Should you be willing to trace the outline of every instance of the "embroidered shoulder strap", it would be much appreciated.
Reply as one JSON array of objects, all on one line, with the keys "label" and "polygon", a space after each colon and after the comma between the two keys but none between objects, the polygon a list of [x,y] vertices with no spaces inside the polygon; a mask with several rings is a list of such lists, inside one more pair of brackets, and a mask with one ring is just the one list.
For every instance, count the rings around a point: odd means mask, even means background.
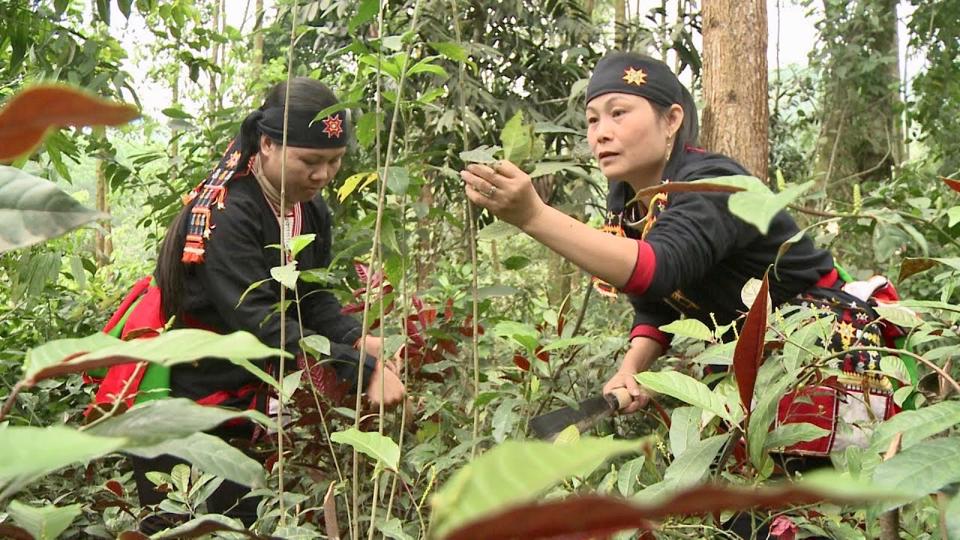
[{"label": "embroidered shoulder strap", "polygon": [[[219,163],[204,180],[188,194],[184,196],[184,205],[194,203],[190,214],[185,243],[181,260],[184,264],[200,264],[204,261],[205,243],[210,237],[212,227],[211,218],[211,206],[215,205],[217,209],[223,209],[226,195],[226,183],[237,174],[241,153],[239,147],[239,136],[228,145]],[[249,164],[246,164],[246,170],[249,170]]]}]

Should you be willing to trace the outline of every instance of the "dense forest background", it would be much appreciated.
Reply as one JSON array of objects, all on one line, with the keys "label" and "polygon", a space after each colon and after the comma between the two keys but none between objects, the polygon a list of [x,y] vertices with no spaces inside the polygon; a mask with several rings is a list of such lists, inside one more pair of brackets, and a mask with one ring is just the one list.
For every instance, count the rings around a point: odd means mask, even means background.
[{"label": "dense forest background", "polygon": [[[588,223],[600,226],[606,186],[586,147],[582,96],[592,67],[606,50],[629,48],[663,58],[692,86],[701,111],[701,144],[738,158],[777,194],[807,185],[789,206],[806,231],[855,278],[886,274],[921,318],[888,316],[911,328],[920,372],[909,378],[891,350],[880,371],[904,385],[897,398],[917,408],[899,424],[878,428],[870,448],[833,457],[844,476],[914,495],[899,504],[821,505],[814,511],[800,499],[781,499],[769,517],[787,534],[823,534],[836,538],[960,538],[960,499],[952,486],[960,480],[960,409],[954,395],[960,272],[960,197],[950,179],[960,173],[960,0],[664,1],[640,5],[624,0],[409,1],[191,0],[0,0],[0,105],[32,85],[55,80],[141,109],[141,117],[119,128],[79,127],[51,131],[37,150],[10,163],[19,173],[49,180],[83,205],[110,215],[90,226],[0,255],[0,402],[8,402],[0,426],[0,528],[13,537],[111,538],[136,528],[140,510],[121,446],[96,447],[96,429],[77,430],[93,391],[76,369],[38,377],[37,362],[92,347],[58,341],[97,334],[133,282],[152,271],[159,242],[184,193],[201,181],[267,88],[291,75],[315,77],[332,86],[351,113],[357,137],[327,198],[335,212],[336,259],[329,272],[318,275],[387,339],[388,354],[413,341],[417,356],[408,360],[409,405],[386,413],[321,401],[296,371],[282,381],[293,418],[281,438],[263,444],[259,473],[215,460],[160,480],[170,488],[168,506],[197,518],[176,537],[245,535],[228,518],[206,515],[203,500],[219,477],[242,478],[265,496],[255,534],[305,538],[343,537],[440,537],[486,512],[528,506],[541,494],[593,493],[648,502],[710,480],[761,488],[770,482],[769,444],[735,459],[741,416],[710,413],[713,399],[738,399],[733,380],[687,393],[672,379],[656,408],[600,423],[596,434],[639,441],[632,450],[580,440],[584,462],[570,463],[541,446],[520,446],[530,417],[596,395],[624,352],[631,306],[593,293],[589,277],[541,246],[466,203],[459,174],[464,150],[518,149],[542,199]],[[732,363],[734,343],[720,343],[723,331],[688,327],[660,366],[669,373],[698,375],[704,363]],[[806,65],[779,65],[768,58],[768,29],[789,26],[780,5],[803,6],[818,33]],[[726,537],[716,526],[716,516],[681,510],[655,515],[657,538]],[[488,480],[475,500],[444,483],[466,465]],[[770,317],[767,341],[788,341],[802,331],[795,319]],[[0,186],[0,226],[16,228],[17,197]],[[212,426],[192,425],[148,443],[165,445]],[[2,464],[8,452],[44,463],[30,470]],[[475,458],[490,449],[502,450],[503,467]],[[530,478],[530,459],[555,475]],[[907,74],[901,62],[900,41],[917,71]],[[759,381],[778,380],[766,362]],[[779,443],[817,435],[790,432]],[[190,336],[170,347],[187,350]],[[805,44],[777,42],[783,50]],[[551,537],[526,530],[523,537]]]}]

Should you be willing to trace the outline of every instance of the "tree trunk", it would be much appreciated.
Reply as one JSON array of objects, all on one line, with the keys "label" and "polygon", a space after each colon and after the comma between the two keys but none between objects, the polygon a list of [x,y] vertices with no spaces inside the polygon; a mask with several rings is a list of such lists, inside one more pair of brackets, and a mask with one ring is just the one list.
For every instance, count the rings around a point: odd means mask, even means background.
[{"label": "tree trunk", "polygon": [[[218,87],[216,73],[212,71],[208,71],[209,83],[208,106],[208,111],[211,113],[220,107],[221,101],[218,94]],[[224,13],[223,6],[223,0],[213,0],[213,13],[212,17],[213,31],[216,34],[222,34],[223,28],[222,21]],[[213,41],[211,48],[211,63],[218,66],[222,64],[220,60],[222,47],[218,41]]]},{"label": "tree trunk", "polygon": [[832,22],[821,29],[820,40],[826,60],[821,68],[822,92],[821,135],[817,145],[814,176],[821,191],[845,190],[852,182],[889,179],[893,168],[902,161],[904,153],[901,113],[900,83],[896,0],[858,0],[850,5],[838,6],[829,1],[824,3],[825,19]]},{"label": "tree trunk", "polygon": [[[102,268],[109,263],[112,255],[112,232],[110,220],[104,220],[96,230],[95,243],[95,260],[98,268]],[[95,173],[96,177],[96,209],[103,214],[109,214],[109,185],[107,181],[105,169],[105,161],[98,157],[96,161]],[[98,127],[93,129],[96,136],[105,142],[106,138],[104,127]]]},{"label": "tree trunk", "polygon": [[263,62],[264,39],[263,32],[264,0],[256,0],[255,5],[255,22],[253,31],[254,33],[254,56],[253,61],[255,66],[258,67],[262,66]]},{"label": "tree trunk", "polygon": [[765,0],[705,0],[702,7],[703,25],[703,78],[704,100],[702,141],[707,149],[728,155],[738,160],[753,174],[766,182],[768,170],[768,86],[767,63],[767,20]]},{"label": "tree trunk", "polygon": [[614,22],[615,26],[614,31],[615,32],[614,37],[615,48],[622,50],[625,48],[627,31],[626,26],[627,22],[626,13],[626,0],[614,0]]}]

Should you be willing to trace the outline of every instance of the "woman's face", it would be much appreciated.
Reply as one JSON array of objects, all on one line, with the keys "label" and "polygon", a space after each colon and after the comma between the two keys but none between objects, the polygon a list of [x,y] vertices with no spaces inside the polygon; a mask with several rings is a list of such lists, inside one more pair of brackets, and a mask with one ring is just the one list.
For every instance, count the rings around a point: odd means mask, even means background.
[{"label": "woman's face", "polygon": [[673,105],[664,118],[660,118],[648,100],[636,95],[621,93],[608,93],[595,98],[588,103],[586,113],[588,143],[601,171],[608,179],[641,184],[659,181],[667,156],[668,148],[672,147],[674,135],[679,128],[683,118],[682,108],[678,105]]},{"label": "woman's face", "polygon": [[[305,202],[313,199],[320,190],[330,183],[340,168],[342,158],[346,152],[346,147],[323,149],[288,146],[286,151],[285,188],[287,200],[293,202]],[[282,145],[262,134],[260,147],[261,165],[265,176],[279,192],[281,179]]]}]

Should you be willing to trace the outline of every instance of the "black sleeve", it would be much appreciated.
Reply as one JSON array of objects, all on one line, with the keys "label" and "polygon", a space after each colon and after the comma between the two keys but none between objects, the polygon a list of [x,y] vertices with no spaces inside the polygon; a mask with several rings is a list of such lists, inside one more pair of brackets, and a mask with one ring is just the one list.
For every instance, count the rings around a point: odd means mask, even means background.
[{"label": "black sleeve", "polygon": [[[330,291],[322,289],[313,284],[305,284],[301,282],[302,291],[301,306],[304,322],[304,326],[327,338],[333,342],[352,346],[361,335],[362,331],[361,324],[355,318],[341,313],[342,305]],[[329,211],[325,204],[320,204],[318,213],[319,221],[317,235],[311,247],[319,268],[327,268],[331,261],[331,252],[332,236]]]},{"label": "black sleeve", "polygon": [[[276,310],[279,299],[279,284],[270,278],[270,266],[264,252],[265,240],[260,217],[264,211],[248,198],[236,196],[231,198],[224,210],[216,213],[212,237],[207,242],[204,262],[196,267],[196,275],[204,293],[225,324],[221,330],[228,332],[242,330],[252,333],[261,341],[271,347],[280,347],[280,318]],[[296,355],[301,351],[299,344],[301,334],[296,317],[287,316],[286,320],[285,350]],[[261,280],[268,280],[250,291],[240,300],[249,286]]]},{"label": "black sleeve", "polygon": [[634,316],[631,328],[630,337],[645,336],[656,340],[667,350],[672,339],[672,334],[661,331],[658,327],[671,323],[679,317],[678,313],[661,300],[648,299],[643,296],[629,295],[629,299],[634,309]]},{"label": "black sleeve", "polygon": [[729,256],[735,248],[746,246],[759,235],[759,231],[731,214],[727,206],[728,194],[690,192],[672,194],[667,208],[660,213],[645,239],[651,246],[655,255],[655,270],[651,283],[642,296],[651,299],[660,299],[683,287],[706,278],[711,268]]}]

